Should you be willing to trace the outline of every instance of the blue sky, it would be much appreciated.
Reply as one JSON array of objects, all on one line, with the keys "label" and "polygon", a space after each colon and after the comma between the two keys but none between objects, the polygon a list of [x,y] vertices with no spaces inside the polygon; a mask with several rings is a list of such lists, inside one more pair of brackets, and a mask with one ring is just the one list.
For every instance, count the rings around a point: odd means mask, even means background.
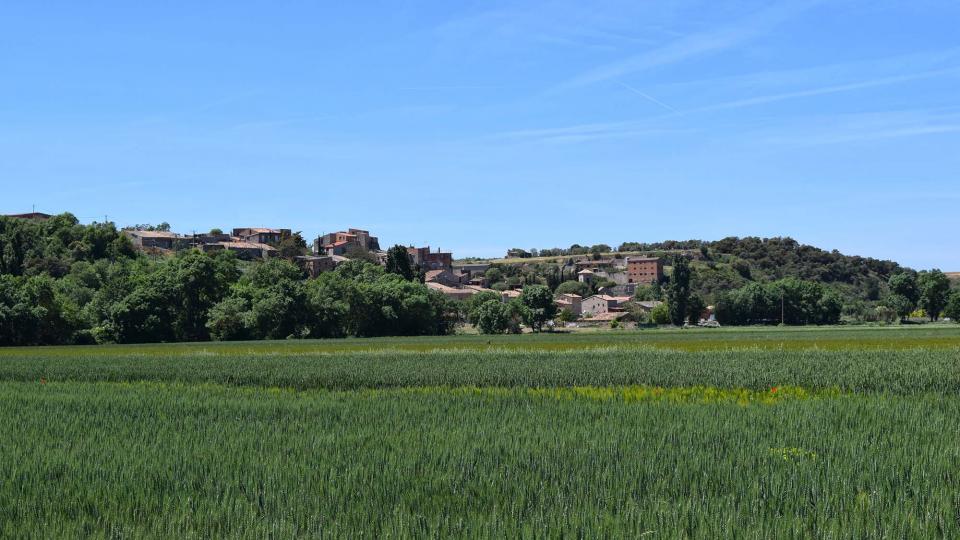
[{"label": "blue sky", "polygon": [[499,255],[506,249],[673,239],[787,235],[828,249],[895,260],[915,267],[960,270],[957,230],[960,182],[960,4],[954,0],[707,1],[407,2],[91,2],[3,2],[0,22],[0,212],[69,210],[88,222],[106,214],[119,225],[167,221],[181,232],[238,226],[289,226],[310,236],[352,226],[368,228],[385,243],[428,244],[465,256]]}]

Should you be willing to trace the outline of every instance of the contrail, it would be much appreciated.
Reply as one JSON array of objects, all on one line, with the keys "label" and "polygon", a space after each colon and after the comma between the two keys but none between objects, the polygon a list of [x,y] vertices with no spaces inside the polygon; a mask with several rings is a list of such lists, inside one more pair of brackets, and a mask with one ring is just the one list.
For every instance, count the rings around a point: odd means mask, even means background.
[{"label": "contrail", "polygon": [[655,104],[661,107],[674,113],[679,113],[679,111],[674,108],[655,98],[641,91],[640,90],[621,81],[618,81],[618,84],[642,97]]}]

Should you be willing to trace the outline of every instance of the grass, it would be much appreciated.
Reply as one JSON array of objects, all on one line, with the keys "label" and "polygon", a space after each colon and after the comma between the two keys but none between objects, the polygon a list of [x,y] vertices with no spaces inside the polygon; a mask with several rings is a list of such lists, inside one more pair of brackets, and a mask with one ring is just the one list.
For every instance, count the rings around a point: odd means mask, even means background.
[{"label": "grass", "polygon": [[405,339],[18,349],[0,349],[0,537],[477,537],[960,537],[960,434],[960,333],[954,328],[775,330],[771,329],[627,333],[487,338]]}]

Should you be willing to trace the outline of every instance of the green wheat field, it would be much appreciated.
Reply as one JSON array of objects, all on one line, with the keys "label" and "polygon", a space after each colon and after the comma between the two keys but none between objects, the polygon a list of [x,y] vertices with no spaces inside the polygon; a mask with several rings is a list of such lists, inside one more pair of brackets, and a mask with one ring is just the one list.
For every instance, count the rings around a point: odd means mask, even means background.
[{"label": "green wheat field", "polygon": [[365,537],[370,538],[440,537],[863,538],[960,537],[960,326],[908,328],[689,330],[502,336],[0,349],[0,537],[219,538]]}]

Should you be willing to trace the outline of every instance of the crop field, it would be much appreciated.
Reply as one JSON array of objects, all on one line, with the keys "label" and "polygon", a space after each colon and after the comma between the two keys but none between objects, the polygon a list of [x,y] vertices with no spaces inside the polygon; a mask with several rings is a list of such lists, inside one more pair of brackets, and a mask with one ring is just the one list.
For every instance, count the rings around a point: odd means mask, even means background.
[{"label": "crop field", "polygon": [[811,537],[844,538],[960,537],[960,327],[923,326],[910,328],[690,330],[508,336],[0,349],[0,537],[451,537]]}]

